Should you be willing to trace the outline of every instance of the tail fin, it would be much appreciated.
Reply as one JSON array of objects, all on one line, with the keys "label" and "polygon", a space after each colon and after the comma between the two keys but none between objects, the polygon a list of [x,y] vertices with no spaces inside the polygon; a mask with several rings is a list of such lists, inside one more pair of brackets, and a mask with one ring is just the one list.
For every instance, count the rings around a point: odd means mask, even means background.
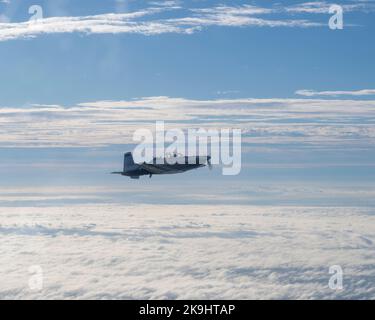
[{"label": "tail fin", "polygon": [[124,159],[124,169],[123,169],[125,173],[127,167],[129,167],[135,164],[133,158],[132,153],[130,152],[126,153],[125,152]]}]

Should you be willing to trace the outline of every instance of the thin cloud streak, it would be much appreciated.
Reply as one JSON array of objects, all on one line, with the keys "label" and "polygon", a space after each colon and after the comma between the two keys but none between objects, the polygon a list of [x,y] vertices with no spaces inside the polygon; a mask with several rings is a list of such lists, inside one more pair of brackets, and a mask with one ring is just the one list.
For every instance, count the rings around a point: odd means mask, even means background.
[{"label": "thin cloud streak", "polygon": [[375,10],[375,6],[373,3],[356,1],[348,3],[343,4],[339,3],[331,3],[324,1],[317,1],[313,2],[307,2],[298,4],[291,6],[285,8],[286,11],[290,13],[297,13],[302,14],[300,13],[315,14],[329,14],[329,10],[331,6],[335,4],[339,5],[343,8],[344,12],[371,12]]},{"label": "thin cloud streak", "polygon": [[[110,13],[97,15],[77,16],[47,17],[38,21],[28,21],[15,23],[9,22],[9,18],[4,16],[0,20],[0,42],[15,39],[28,39],[47,34],[75,33],[86,34],[137,34],[149,36],[172,33],[181,34],[192,34],[205,28],[217,26],[222,27],[291,27],[306,28],[326,26],[326,21],[316,21],[305,17],[308,14],[328,14],[331,4],[324,1],[303,3],[292,6],[275,5],[268,7],[262,7],[250,5],[218,5],[206,8],[194,8],[184,7],[181,1],[156,1],[148,3],[151,7],[128,13]],[[375,8],[374,3],[364,2],[352,2],[341,5],[345,12],[373,12]],[[167,11],[178,12],[178,18],[166,18],[161,15]],[[296,15],[304,15],[303,18],[295,18]],[[265,18],[271,15],[276,18]]]},{"label": "thin cloud streak", "polygon": [[[14,23],[8,22],[0,23],[0,42],[15,39],[21,39],[34,38],[41,35],[50,34],[72,33],[91,34],[139,34],[148,36],[168,33],[191,34],[199,31],[204,28],[216,26],[229,27],[318,27],[326,24],[304,19],[289,19],[284,16],[273,19],[267,19],[261,16],[277,12],[272,8],[265,8],[246,5],[238,6],[219,6],[208,8],[183,8],[176,3],[169,1],[156,6],[129,13],[112,13],[96,15],[55,17],[48,17],[39,20]],[[178,18],[162,18],[161,14],[167,11],[177,11],[184,14]]]},{"label": "thin cloud streak", "polygon": [[309,97],[320,96],[333,96],[331,97],[344,96],[346,95],[351,96],[362,96],[375,95],[375,89],[365,89],[353,91],[320,91],[308,90],[305,89],[301,90],[297,90],[295,93],[298,95]]}]

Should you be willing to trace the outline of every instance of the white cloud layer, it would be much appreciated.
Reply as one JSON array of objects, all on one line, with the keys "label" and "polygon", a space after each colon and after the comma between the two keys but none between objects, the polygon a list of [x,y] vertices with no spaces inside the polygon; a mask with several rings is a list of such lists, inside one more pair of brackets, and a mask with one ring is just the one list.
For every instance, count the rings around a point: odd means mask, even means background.
[{"label": "white cloud layer", "polygon": [[[373,253],[375,247],[374,210],[369,208],[311,207],[179,206],[157,206],[137,205],[131,206],[99,205],[91,206],[0,208],[2,223],[0,227],[0,240],[3,245],[0,257],[0,299],[19,299],[39,298],[54,299],[299,299],[375,299],[375,259]],[[343,270],[343,290],[335,291],[328,288],[329,268],[333,265],[340,265]],[[31,266],[39,266],[43,273],[43,288],[40,292],[30,290],[28,283],[33,274],[28,271]]]},{"label": "white cloud layer", "polygon": [[0,107],[0,146],[14,147],[87,146],[103,146],[113,144],[128,144],[133,142],[132,138],[135,130],[141,128],[154,129],[156,120],[167,121],[166,128],[203,128],[207,129],[234,128],[242,129],[244,143],[259,143],[263,146],[278,144],[303,144],[313,146],[328,147],[373,146],[375,139],[375,129],[373,123],[375,108],[375,100],[335,100],[313,99],[238,99],[196,100],[166,97],[149,97],[131,100],[115,101],[101,101],[81,103],[73,106],[43,105],[34,105],[20,108]]}]

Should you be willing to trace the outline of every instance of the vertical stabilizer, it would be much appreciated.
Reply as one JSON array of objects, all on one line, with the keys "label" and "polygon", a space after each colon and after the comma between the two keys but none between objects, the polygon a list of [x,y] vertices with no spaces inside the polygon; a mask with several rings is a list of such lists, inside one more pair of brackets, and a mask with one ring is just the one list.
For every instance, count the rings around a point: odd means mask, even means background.
[{"label": "vertical stabilizer", "polygon": [[127,152],[129,153],[125,153],[124,158],[124,167],[123,169],[125,173],[127,169],[128,168],[134,165],[135,164],[131,152]]}]

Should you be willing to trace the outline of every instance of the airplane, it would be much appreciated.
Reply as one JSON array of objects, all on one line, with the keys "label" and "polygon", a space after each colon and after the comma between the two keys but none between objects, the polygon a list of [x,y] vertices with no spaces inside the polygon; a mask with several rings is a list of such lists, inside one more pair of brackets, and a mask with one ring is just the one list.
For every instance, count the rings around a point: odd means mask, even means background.
[{"label": "airplane", "polygon": [[[129,177],[132,179],[139,179],[139,177],[145,175],[149,175],[150,179],[154,175],[175,174],[182,173],[191,170],[206,166],[206,163],[210,169],[212,169],[211,160],[211,156],[184,156],[184,159],[180,158],[179,159],[177,154],[172,155],[175,159],[175,164],[168,164],[167,158],[161,159],[153,158],[153,161],[149,163],[134,163],[132,152],[127,152],[124,156],[123,172],[112,172],[112,174],[116,174]],[[159,160],[162,160],[162,164],[160,164]]]}]

